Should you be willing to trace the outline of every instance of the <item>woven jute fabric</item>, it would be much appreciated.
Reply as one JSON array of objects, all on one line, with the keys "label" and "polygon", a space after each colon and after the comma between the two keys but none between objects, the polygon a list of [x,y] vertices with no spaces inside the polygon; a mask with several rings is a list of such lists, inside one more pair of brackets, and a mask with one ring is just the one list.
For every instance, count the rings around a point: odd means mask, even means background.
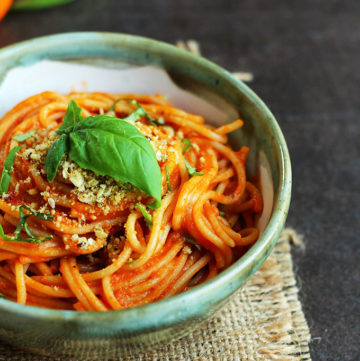
[{"label": "woven jute fabric", "polygon": [[[296,233],[291,229],[285,229],[273,251],[264,264],[238,292],[227,306],[199,329],[186,337],[150,352],[123,358],[123,361],[175,361],[199,360],[203,361],[248,360],[279,360],[284,361],[311,360],[309,350],[310,333],[298,297],[298,290],[292,264],[290,249],[292,243],[299,244],[299,239]],[[52,358],[29,354],[0,343],[0,360],[19,361],[62,361],[66,359]]]}]

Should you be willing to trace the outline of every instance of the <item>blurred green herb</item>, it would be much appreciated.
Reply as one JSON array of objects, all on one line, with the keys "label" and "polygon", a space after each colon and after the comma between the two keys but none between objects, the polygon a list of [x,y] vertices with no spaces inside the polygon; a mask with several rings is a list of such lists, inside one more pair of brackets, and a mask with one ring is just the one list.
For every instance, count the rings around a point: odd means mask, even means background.
[{"label": "blurred green herb", "polygon": [[[54,221],[54,216],[50,214],[47,214],[33,211],[32,209],[22,204],[19,208],[20,219],[16,228],[14,232],[14,236],[8,237],[10,236],[5,235],[4,230],[0,224],[0,236],[3,240],[13,242],[41,243],[48,240],[52,239],[51,235],[44,237],[39,238],[33,235],[30,231],[28,227],[27,221],[28,217],[33,216],[40,219],[50,221]],[[20,235],[23,228],[27,234],[28,234],[29,238],[24,238]],[[25,208],[30,214],[25,215],[24,210]]]},{"label": "blurred green herb", "polygon": [[193,148],[193,144],[191,143],[190,139],[186,138],[183,138],[182,141],[185,145],[186,146],[182,146],[182,152],[183,154],[189,150]]},{"label": "blurred green herb", "polygon": [[167,164],[165,167],[166,172],[166,176],[168,191],[171,191],[171,184],[170,182],[169,169]]},{"label": "blurred green herb", "polygon": [[199,250],[201,250],[201,246],[195,242],[195,240],[190,237],[186,236],[182,237],[188,242],[192,244]]},{"label": "blurred green herb", "polygon": [[192,167],[184,157],[184,161],[188,172],[190,176],[201,176],[205,174],[201,172],[198,172],[196,168]]},{"label": "blurred green herb", "polygon": [[139,209],[142,214],[149,229],[152,230],[152,217],[148,212],[144,206],[140,203],[136,203],[136,207]]},{"label": "blurred green herb", "polygon": [[12,11],[35,10],[43,9],[60,5],[68,3],[74,1],[72,0],[15,0],[11,8]]},{"label": "blurred green herb", "polygon": [[32,130],[31,130],[23,134],[18,135],[11,138],[19,142],[22,142],[31,137],[36,133],[36,130],[34,129]]}]

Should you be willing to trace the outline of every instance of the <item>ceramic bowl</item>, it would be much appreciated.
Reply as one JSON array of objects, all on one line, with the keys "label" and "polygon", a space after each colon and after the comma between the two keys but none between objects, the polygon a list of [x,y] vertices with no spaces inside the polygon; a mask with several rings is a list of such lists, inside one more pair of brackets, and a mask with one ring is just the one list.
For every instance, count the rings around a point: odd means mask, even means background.
[{"label": "ceramic bowl", "polygon": [[[131,309],[101,313],[52,310],[20,305],[0,298],[0,338],[7,343],[44,355],[64,355],[78,359],[101,359],[132,354],[145,350],[159,343],[164,344],[186,335],[226,304],[231,296],[262,264],[273,248],[280,234],[286,218],[291,196],[291,169],[288,151],[283,135],[273,115],[253,91],[222,68],[203,58],[158,41],[124,34],[91,33],[68,33],[44,37],[20,43],[0,50],[0,82],[6,81],[6,76],[14,67],[26,67],[35,65],[43,59],[65,61],[69,64],[89,64],[99,69],[116,69],[148,65],[165,71],[169,78],[182,92],[194,95],[221,110],[232,120],[241,115],[245,123],[243,128],[232,135],[231,141],[234,146],[249,145],[252,150],[252,156],[248,162],[249,172],[267,171],[269,180],[263,187],[264,196],[270,195],[269,216],[261,236],[248,252],[230,267],[211,280],[189,291],[159,302]],[[159,92],[157,81],[143,79],[147,87],[152,87],[154,93]],[[29,79],[23,79],[23,84],[18,84],[16,88],[36,86],[37,80],[29,84]],[[1,107],[9,106],[6,96],[1,96]],[[40,72],[34,75],[39,80],[47,75]],[[96,90],[108,91],[105,82],[104,88]]]}]

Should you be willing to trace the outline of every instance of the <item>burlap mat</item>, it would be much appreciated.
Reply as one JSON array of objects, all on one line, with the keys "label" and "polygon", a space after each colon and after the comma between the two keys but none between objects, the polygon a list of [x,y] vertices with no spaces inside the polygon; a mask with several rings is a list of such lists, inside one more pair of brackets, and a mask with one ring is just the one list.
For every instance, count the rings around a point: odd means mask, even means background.
[{"label": "burlap mat", "polygon": [[[245,360],[279,360],[284,361],[311,360],[309,350],[310,333],[298,297],[298,290],[293,270],[290,249],[290,242],[299,243],[298,235],[291,229],[285,229],[273,251],[265,263],[252,277],[242,289],[238,291],[232,301],[221,311],[199,329],[188,336],[169,345],[147,353],[124,358],[123,361],[173,361],[202,360],[206,361]],[[64,359],[50,358],[29,354],[0,343],[0,360],[15,361],[64,361]]]}]

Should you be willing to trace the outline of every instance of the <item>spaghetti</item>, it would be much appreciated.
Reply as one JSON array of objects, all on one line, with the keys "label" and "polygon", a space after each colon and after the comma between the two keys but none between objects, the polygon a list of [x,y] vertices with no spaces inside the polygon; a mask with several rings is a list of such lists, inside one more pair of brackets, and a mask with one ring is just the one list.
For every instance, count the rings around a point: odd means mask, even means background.
[{"label": "spaghetti", "polygon": [[[0,293],[7,299],[23,304],[49,308],[85,311],[102,311],[129,308],[163,299],[187,290],[213,277],[238,259],[260,235],[253,222],[262,209],[262,197],[257,187],[246,178],[245,163],[250,150],[246,146],[235,152],[227,144],[226,134],[240,128],[244,122],[238,120],[215,129],[206,124],[201,116],[187,113],[168,104],[164,97],[147,95],[94,93],[72,93],[64,96],[53,92],[44,92],[24,100],[5,115],[0,124],[0,169],[9,176],[9,182],[0,199],[0,222],[3,232],[0,242]],[[104,113],[124,120],[137,110],[141,117],[132,123],[150,142],[161,172],[161,204],[156,210],[149,207],[154,198],[135,186],[81,167],[66,154],[59,164],[54,180],[50,183],[46,177],[45,164],[49,149],[60,138],[56,131],[61,127],[71,99],[80,107],[82,118]],[[18,147],[11,170],[5,168],[10,150]]]}]

